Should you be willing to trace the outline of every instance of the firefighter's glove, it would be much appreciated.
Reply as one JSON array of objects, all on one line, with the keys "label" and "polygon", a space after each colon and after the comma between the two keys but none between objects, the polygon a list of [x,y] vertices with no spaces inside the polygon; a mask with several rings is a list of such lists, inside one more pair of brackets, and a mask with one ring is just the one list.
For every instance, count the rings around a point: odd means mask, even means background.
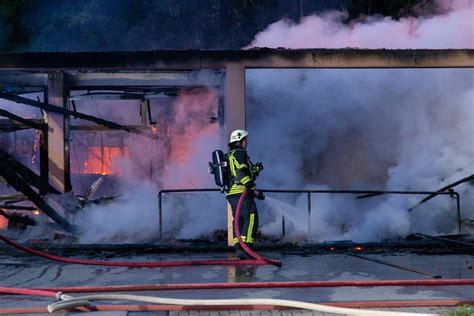
[{"label": "firefighter's glove", "polygon": [[257,172],[261,172],[264,168],[264,167],[262,163],[263,162],[257,162],[255,165],[255,167],[257,171]]},{"label": "firefighter's glove", "polygon": [[250,181],[246,183],[245,186],[248,190],[250,190],[255,187],[255,185],[254,181]]},{"label": "firefighter's glove", "polygon": [[259,191],[256,191],[255,194],[256,199],[260,200],[264,200],[265,198],[265,194],[264,196],[263,192]]}]

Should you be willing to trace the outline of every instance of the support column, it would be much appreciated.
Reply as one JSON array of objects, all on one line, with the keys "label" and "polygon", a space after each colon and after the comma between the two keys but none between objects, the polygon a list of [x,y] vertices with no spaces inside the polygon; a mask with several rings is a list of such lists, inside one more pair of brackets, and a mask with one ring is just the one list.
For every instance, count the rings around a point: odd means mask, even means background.
[{"label": "support column", "polygon": [[[69,133],[68,124],[69,118],[62,114],[57,113],[47,112],[48,135],[47,137],[48,141],[49,175],[50,182],[62,192],[68,192],[72,190],[70,179],[69,140]],[[67,108],[64,83],[64,72],[53,72],[48,74],[48,86],[47,97],[48,103],[60,107]]]},{"label": "support column", "polygon": [[245,129],[246,121],[246,113],[245,100],[246,96],[245,91],[245,66],[238,64],[229,64],[226,68],[225,95],[224,116],[224,120],[226,143],[232,131],[236,129]]},{"label": "support column", "polygon": [[145,98],[144,98],[140,100],[140,113],[141,123],[142,127],[146,127],[151,119],[149,117],[149,110],[148,112],[149,106],[149,100],[145,100]]},{"label": "support column", "polygon": [[[245,66],[238,64],[228,64],[226,68],[225,93],[224,116],[224,127],[225,133],[222,147],[226,149],[231,132],[236,129],[246,129],[246,113],[245,74]],[[232,226],[233,218],[230,205],[228,204],[227,208],[228,218],[228,244],[229,246],[233,245],[233,233]]]}]

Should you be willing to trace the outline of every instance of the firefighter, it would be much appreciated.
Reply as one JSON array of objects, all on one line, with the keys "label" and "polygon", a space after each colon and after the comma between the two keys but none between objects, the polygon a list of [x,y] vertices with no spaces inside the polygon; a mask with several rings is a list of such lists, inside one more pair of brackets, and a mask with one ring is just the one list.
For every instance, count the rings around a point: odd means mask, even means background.
[{"label": "firefighter", "polygon": [[[229,152],[226,156],[229,168],[229,188],[226,197],[231,206],[235,222],[235,214],[238,202],[243,192],[247,189],[248,193],[242,204],[238,221],[238,225],[243,242],[251,249],[258,227],[258,214],[255,201],[255,198],[264,199],[263,193],[255,191],[255,180],[261,170],[263,170],[263,166],[260,162],[253,164],[250,160],[247,154],[248,138],[249,133],[244,130],[236,130],[231,133],[229,144]],[[252,259],[242,248],[239,243],[234,230],[234,237],[233,242],[237,255],[241,259]]]}]

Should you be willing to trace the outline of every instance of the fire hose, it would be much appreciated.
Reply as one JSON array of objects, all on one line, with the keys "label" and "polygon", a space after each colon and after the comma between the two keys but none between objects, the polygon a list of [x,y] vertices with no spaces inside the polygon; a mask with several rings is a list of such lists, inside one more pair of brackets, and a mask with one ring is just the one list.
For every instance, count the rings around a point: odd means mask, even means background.
[{"label": "fire hose", "polygon": [[50,313],[68,308],[89,305],[90,301],[101,300],[109,300],[134,301],[147,303],[192,306],[217,306],[228,305],[239,306],[270,305],[275,306],[309,310],[327,313],[332,313],[350,315],[388,315],[398,316],[405,315],[420,316],[437,315],[435,314],[405,313],[374,310],[351,309],[304,302],[299,301],[276,299],[185,299],[179,299],[144,296],[125,294],[103,294],[101,295],[89,295],[76,298],[67,298],[59,297],[65,300],[50,304],[47,308]]},{"label": "fire hose", "polygon": [[175,261],[153,262],[125,262],[109,261],[91,260],[67,258],[53,255],[26,247],[7,238],[1,235],[0,234],[0,239],[7,244],[26,253],[36,256],[41,257],[55,261],[72,264],[93,265],[105,266],[126,267],[143,268],[141,267],[155,268],[185,266],[202,265],[264,265],[269,264],[263,261],[251,260],[193,260]]},{"label": "fire hose", "polygon": [[264,306],[294,308],[323,312],[350,315],[385,315],[389,316],[402,315],[412,315],[416,316],[435,315],[433,314],[406,313],[356,309],[352,309],[340,307],[317,304],[298,301],[277,299],[177,299],[135,295],[125,294],[103,294],[89,295],[78,297],[72,297],[61,292],[57,292],[16,288],[0,287],[0,293],[15,294],[38,296],[44,296],[54,298],[60,301],[48,305],[47,310],[51,313],[61,310],[91,305],[91,301],[104,300],[110,301],[114,300],[127,301],[132,301],[155,304],[166,304],[176,306],[201,306],[201,310],[203,306],[230,307],[238,306],[240,307],[262,305]]},{"label": "fire hose", "polygon": [[[464,305],[472,305],[473,301],[466,300],[444,299],[444,300],[388,301],[353,301],[331,302],[323,302],[321,305],[351,308],[390,308],[435,307],[452,307]],[[84,306],[78,306],[72,311],[77,312],[115,312],[120,311],[135,312],[161,312],[202,311],[204,307],[197,305],[192,306],[174,305],[138,304],[100,304],[102,305]],[[266,305],[248,305],[243,308],[235,305],[221,305],[212,307],[212,311],[225,311],[225,312],[246,310],[259,311],[285,311],[291,308]],[[0,308],[0,315],[25,314],[43,314],[48,312],[47,307],[27,307],[25,308]]]},{"label": "fire hose", "polygon": [[245,190],[241,195],[238,202],[235,213],[234,222],[234,229],[236,236],[238,239],[240,245],[244,250],[244,251],[256,260],[256,261],[260,262],[264,262],[271,265],[275,265],[276,266],[281,267],[281,262],[276,260],[269,259],[261,256],[256,253],[245,244],[242,239],[238,223],[239,223],[240,213],[243,203],[244,200],[248,194],[248,190]]},{"label": "fire hose", "polygon": [[[170,267],[185,266],[208,265],[274,265],[280,267],[282,262],[263,257],[251,250],[241,239],[238,224],[239,220],[234,220],[234,229],[240,244],[245,251],[254,259],[252,260],[188,260],[176,261],[154,262],[120,262],[78,259],[68,258],[53,255],[26,247],[9,239],[2,235],[0,235],[0,240],[13,247],[29,254],[64,263],[88,265],[112,266],[121,267],[142,267],[155,268]],[[235,218],[239,218],[242,205],[247,193],[245,190],[242,194],[239,200],[235,214]]]},{"label": "fire hose", "polygon": [[59,287],[45,288],[36,288],[39,290],[57,292],[77,293],[139,291],[162,291],[185,290],[226,289],[234,289],[281,288],[309,288],[332,287],[382,287],[405,286],[470,286],[474,285],[474,279],[469,279],[417,280],[404,279],[400,280],[350,280],[328,281],[287,281],[265,282],[257,282],[203,283],[159,284],[137,285],[120,285],[98,286]]}]

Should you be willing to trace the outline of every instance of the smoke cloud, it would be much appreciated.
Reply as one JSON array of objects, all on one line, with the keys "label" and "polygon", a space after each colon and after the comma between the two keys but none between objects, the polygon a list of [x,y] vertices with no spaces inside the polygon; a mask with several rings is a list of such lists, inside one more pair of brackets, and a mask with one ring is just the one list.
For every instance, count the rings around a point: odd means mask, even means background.
[{"label": "smoke cloud", "polygon": [[[474,73],[472,69],[360,69],[339,70],[247,70],[247,117],[252,139],[251,153],[270,166],[264,172],[259,182],[260,187],[281,188],[330,189],[434,190],[474,173],[474,124]],[[283,20],[271,25],[257,36],[249,47],[324,48],[473,48],[472,1],[444,1],[437,4],[443,9],[440,15],[417,18],[404,18],[396,21],[389,18],[373,17],[348,25],[342,23],[345,12],[332,12],[307,17],[298,24]],[[317,241],[349,239],[360,241],[373,241],[404,236],[412,231],[432,234],[457,232],[454,201],[447,197],[437,197],[409,214],[408,209],[423,197],[386,195],[362,200],[343,195],[313,195],[310,238]],[[280,214],[286,214],[291,238],[308,235],[307,195],[285,197],[272,195],[263,209],[263,233],[276,235],[280,233]],[[463,184],[455,189],[462,195],[462,218],[474,218],[474,190],[471,184]]]},{"label": "smoke cloud", "polygon": [[[91,205],[76,215],[75,222],[81,229],[81,242],[150,242],[156,239],[159,233],[158,192],[164,189],[173,189],[213,187],[213,181],[207,170],[207,163],[211,151],[220,146],[219,125],[213,118],[218,116],[219,91],[212,87],[197,87],[188,89],[180,89],[175,96],[162,96],[152,100],[152,118],[156,123],[152,131],[159,134],[160,140],[151,140],[140,136],[121,133],[120,138],[117,133],[101,135],[103,146],[116,146],[118,138],[123,139],[127,154],[112,161],[112,170],[116,178],[114,194],[120,194],[119,198],[105,205]],[[163,194],[163,236],[170,239],[183,238],[209,237],[216,228],[225,228],[226,218],[226,205],[222,197],[216,194],[170,194]],[[115,104],[110,109],[100,114],[119,122],[133,120],[133,116],[126,111],[118,113]],[[206,83],[204,71],[201,75],[201,82]],[[132,111],[138,107],[128,104]],[[90,141],[98,140],[88,135]],[[93,102],[88,105],[100,107]],[[102,111],[107,108],[100,104]]]},{"label": "smoke cloud", "polygon": [[132,186],[132,180],[128,179],[126,186],[122,191],[123,193],[118,199],[111,203],[104,205],[91,207],[82,211],[75,219],[75,224],[80,227],[81,237],[80,241],[84,243],[113,242],[148,242],[157,238],[158,234],[158,218],[156,194],[156,190],[152,184],[146,181],[135,181],[135,186]]},{"label": "smoke cloud", "polygon": [[[270,165],[261,176],[260,187],[281,188],[334,189],[436,190],[473,173],[474,145],[473,73],[472,69],[399,69],[395,70],[257,70],[247,72],[248,113],[253,155]],[[402,236],[410,232],[421,231],[428,233],[450,233],[456,229],[454,201],[447,197],[438,197],[410,213],[406,211],[423,197],[385,196],[359,200],[352,196],[314,195],[312,203],[313,232],[312,237],[320,241],[330,239],[350,239],[363,241]],[[307,222],[305,195],[285,199],[299,211],[287,211],[270,200],[271,207],[287,214],[287,218],[294,218],[296,231]],[[455,189],[462,194],[463,218],[473,218],[473,187],[465,184]],[[267,233],[279,234],[279,226],[275,225],[276,231],[268,228]]]},{"label": "smoke cloud", "polygon": [[284,19],[270,25],[263,31],[257,34],[254,40],[247,48],[263,47],[276,48],[280,47],[291,48],[377,48],[400,49],[416,49],[470,48],[474,48],[473,6],[471,0],[465,0],[437,1],[436,5],[442,10],[442,14],[433,16],[421,17],[406,17],[396,21],[390,17],[372,16],[365,17],[362,21],[355,21],[348,24],[344,22],[347,17],[347,12],[332,11],[321,14],[308,16],[302,19],[301,23],[295,23],[290,20]]}]

